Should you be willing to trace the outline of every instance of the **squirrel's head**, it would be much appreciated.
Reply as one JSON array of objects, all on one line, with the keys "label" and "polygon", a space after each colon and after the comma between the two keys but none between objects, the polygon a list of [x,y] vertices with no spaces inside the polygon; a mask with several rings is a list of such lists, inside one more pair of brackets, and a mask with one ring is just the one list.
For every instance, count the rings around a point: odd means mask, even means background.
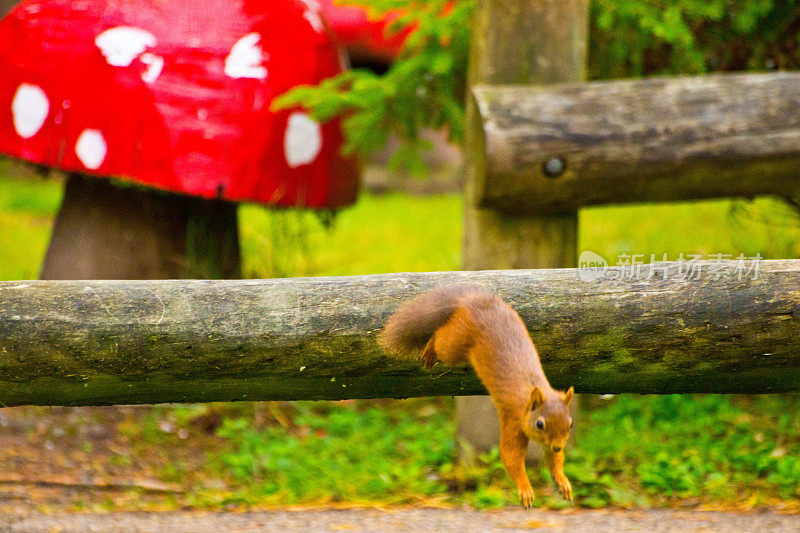
[{"label": "squirrel's head", "polygon": [[574,392],[572,386],[566,392],[554,391],[547,398],[540,388],[534,386],[528,404],[526,412],[526,421],[524,431],[529,438],[539,443],[547,450],[558,452],[563,449],[568,438],[572,424],[569,406],[573,398]]}]

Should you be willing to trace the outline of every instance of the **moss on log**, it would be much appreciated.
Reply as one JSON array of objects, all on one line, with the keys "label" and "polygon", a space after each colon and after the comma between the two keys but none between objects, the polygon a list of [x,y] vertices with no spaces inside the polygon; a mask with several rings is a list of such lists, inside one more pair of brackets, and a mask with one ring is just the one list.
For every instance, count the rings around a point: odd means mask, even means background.
[{"label": "moss on log", "polygon": [[[523,317],[540,351],[545,370],[555,387],[574,385],[579,392],[618,393],[728,392],[755,393],[800,390],[800,260],[760,262],[757,279],[738,279],[735,263],[699,263],[691,278],[677,271],[686,265],[674,264],[658,269],[651,279],[624,279],[623,271],[611,267],[600,280],[581,281],[576,269],[399,274],[357,277],[206,281],[40,281],[0,282],[0,405],[81,405],[240,400],[327,399],[477,394],[484,390],[470,369],[438,366],[427,373],[415,359],[397,359],[380,352],[375,337],[392,311],[404,300],[428,289],[450,283],[469,283],[489,288],[505,298]],[[728,268],[721,277],[719,264]]]}]

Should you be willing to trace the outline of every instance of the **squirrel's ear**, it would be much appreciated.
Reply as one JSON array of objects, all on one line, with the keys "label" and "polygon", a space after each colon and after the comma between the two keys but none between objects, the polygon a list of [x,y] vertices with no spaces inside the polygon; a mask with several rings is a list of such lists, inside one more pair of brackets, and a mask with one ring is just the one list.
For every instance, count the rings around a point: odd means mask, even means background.
[{"label": "squirrel's ear", "polygon": [[575,388],[571,387],[563,394],[563,399],[564,403],[568,406],[571,402],[573,398],[574,393],[574,389]]},{"label": "squirrel's ear", "polygon": [[528,406],[529,410],[532,410],[543,404],[545,400],[544,396],[541,390],[537,387],[533,387],[531,393],[530,400]]}]

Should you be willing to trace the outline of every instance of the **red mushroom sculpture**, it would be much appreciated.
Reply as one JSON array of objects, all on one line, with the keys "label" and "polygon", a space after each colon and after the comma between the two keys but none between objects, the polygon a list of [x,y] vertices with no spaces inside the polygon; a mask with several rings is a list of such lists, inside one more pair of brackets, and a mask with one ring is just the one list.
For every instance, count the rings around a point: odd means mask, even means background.
[{"label": "red mushroom sculpture", "polygon": [[[42,278],[112,278],[235,277],[239,267],[234,201],[252,201],[271,205],[335,208],[355,201],[359,173],[354,161],[339,155],[342,138],[338,122],[320,124],[300,110],[272,112],[271,100],[297,84],[314,84],[341,71],[341,59],[314,4],[297,0],[25,0],[0,22],[0,152],[71,173],[42,272]],[[124,187],[117,182],[86,177],[111,177],[145,187]]]},{"label": "red mushroom sculpture", "polygon": [[318,0],[324,17],[338,41],[345,48],[352,59],[361,63],[389,63],[395,59],[399,53],[407,36],[411,33],[412,29],[405,29],[399,32],[388,32],[389,25],[401,15],[401,11],[392,11],[378,17],[371,17],[366,7],[355,5],[341,5],[334,0]]}]

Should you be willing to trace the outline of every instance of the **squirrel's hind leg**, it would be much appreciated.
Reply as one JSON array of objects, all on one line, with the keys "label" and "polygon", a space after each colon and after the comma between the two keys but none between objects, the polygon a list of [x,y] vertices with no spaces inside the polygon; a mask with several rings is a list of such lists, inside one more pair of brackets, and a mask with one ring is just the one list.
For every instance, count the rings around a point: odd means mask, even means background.
[{"label": "squirrel's hind leg", "polygon": [[431,348],[438,360],[447,365],[452,366],[467,363],[469,360],[468,354],[473,344],[472,339],[472,330],[468,313],[462,309],[458,309],[446,324],[437,329],[432,339],[432,344]]},{"label": "squirrel's hind leg", "polygon": [[426,368],[432,367],[437,360],[448,366],[458,365],[468,362],[468,353],[472,344],[468,319],[463,310],[458,309],[448,322],[436,330],[423,351],[422,357],[426,364]]},{"label": "squirrel's hind leg", "polygon": [[468,323],[462,315],[462,310],[458,310],[446,324],[437,329],[427,343],[421,354],[421,358],[426,369],[431,369],[438,360],[447,365],[458,365],[468,362],[468,352],[472,345]]},{"label": "squirrel's hind leg", "polygon": [[435,335],[430,338],[430,339],[423,350],[421,357],[425,368],[429,370],[434,366],[437,360],[437,355],[435,349]]}]

